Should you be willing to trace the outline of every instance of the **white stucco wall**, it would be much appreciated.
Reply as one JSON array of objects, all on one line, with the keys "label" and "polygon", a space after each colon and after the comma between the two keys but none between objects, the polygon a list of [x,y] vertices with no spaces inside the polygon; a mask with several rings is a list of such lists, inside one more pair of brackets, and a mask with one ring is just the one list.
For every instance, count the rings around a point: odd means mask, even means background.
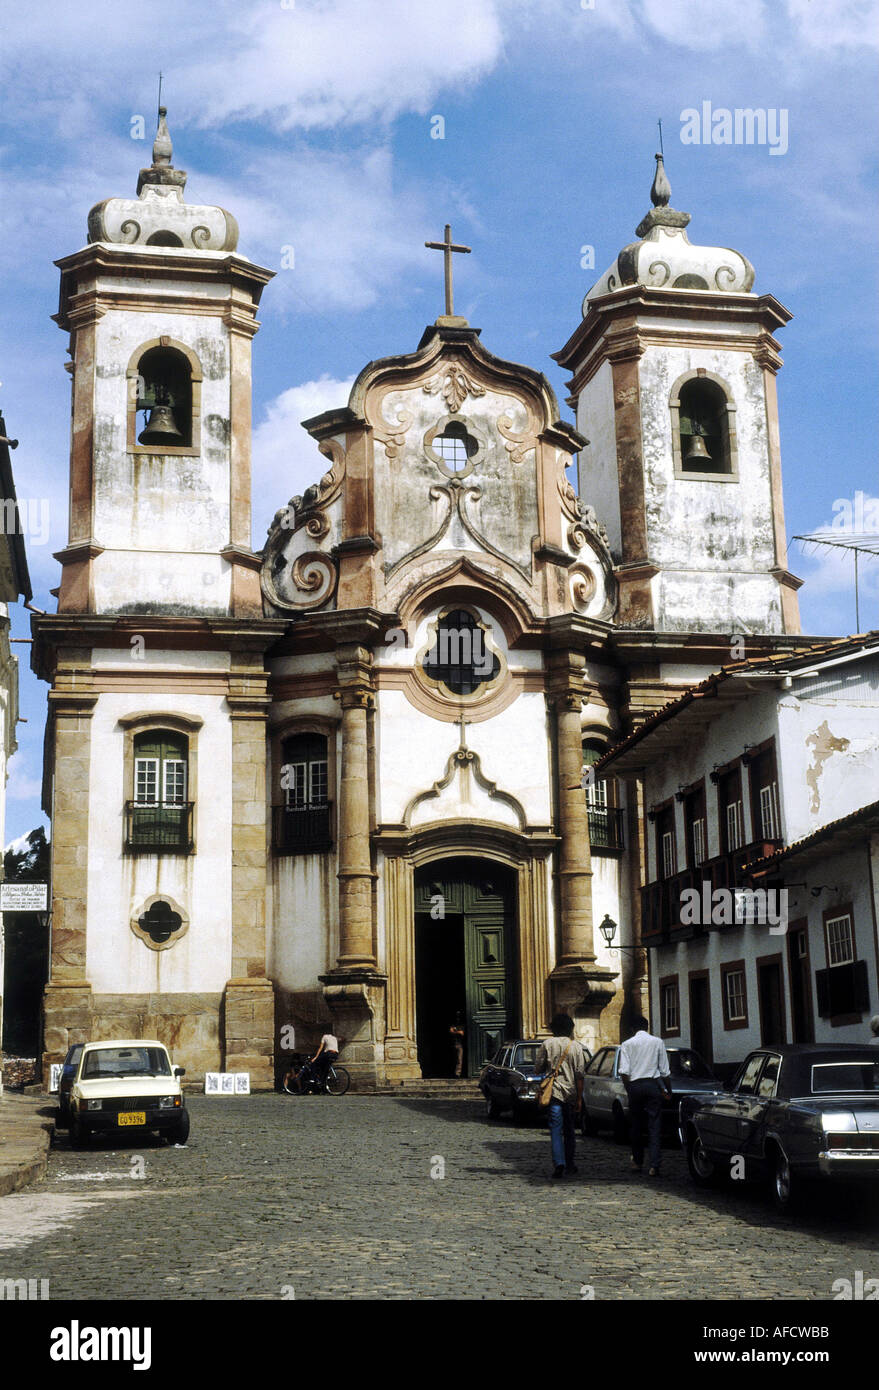
[{"label": "white stucco wall", "polygon": [[[93,714],[90,767],[86,973],[96,994],[221,992],[231,975],[231,801],[232,753],[231,722],[224,698],[177,693],[172,699],[159,693],[131,694],[100,694]],[[124,784],[124,732],[117,720],[132,711],[134,702],[138,711],[173,712],[203,719],[198,735],[198,783],[194,809],[196,853],[185,856],[126,854],[124,850],[124,803],[133,793]],[[131,931],[130,918],[151,895],[160,893],[171,895],[190,916],[189,930],[168,950],[152,950]]]}]

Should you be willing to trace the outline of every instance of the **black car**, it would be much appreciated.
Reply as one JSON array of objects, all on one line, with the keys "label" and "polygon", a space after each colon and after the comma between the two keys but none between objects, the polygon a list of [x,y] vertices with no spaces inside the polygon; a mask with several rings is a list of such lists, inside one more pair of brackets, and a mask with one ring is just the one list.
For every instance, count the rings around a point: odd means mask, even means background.
[{"label": "black car", "polygon": [[[539,1083],[544,1074],[536,1070],[536,1056],[544,1041],[531,1039],[506,1042],[480,1071],[478,1085],[485,1099],[487,1115],[494,1119],[505,1110],[510,1110],[514,1119],[537,1109]],[[587,1062],[592,1056],[584,1046],[583,1050]]]},{"label": "black car", "polygon": [[55,1124],[60,1128],[67,1128],[70,1116],[69,1104],[71,1091],[79,1060],[84,1044],[78,1043],[69,1048],[61,1069],[58,1085],[58,1117]]},{"label": "black car", "polygon": [[865,1182],[875,1190],[879,1184],[879,1048],[850,1044],[764,1046],[747,1056],[723,1096],[709,1100],[685,1099],[681,1106],[680,1122],[691,1174],[697,1185],[708,1186],[730,1176],[769,1178],[777,1207],[787,1209],[798,1203],[807,1180]]},{"label": "black car", "polygon": [[[627,1091],[619,1075],[620,1046],[610,1046],[599,1050],[586,1068],[581,1126],[584,1135],[595,1134],[601,1127],[610,1128],[617,1142],[625,1142],[629,1135],[629,1115]],[[683,1096],[703,1098],[723,1095],[723,1085],[703,1058],[694,1049],[669,1047],[667,1051],[670,1072],[669,1087],[672,1093],[671,1101],[663,1098],[662,1123],[663,1135],[676,1140],[678,1133],[678,1114]]]}]

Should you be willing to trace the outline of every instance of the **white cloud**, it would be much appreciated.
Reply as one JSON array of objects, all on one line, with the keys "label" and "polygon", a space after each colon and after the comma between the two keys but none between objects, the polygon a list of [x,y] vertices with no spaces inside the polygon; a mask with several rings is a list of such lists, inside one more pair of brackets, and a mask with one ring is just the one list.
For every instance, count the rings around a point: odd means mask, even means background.
[{"label": "white cloud", "polygon": [[20,753],[12,756],[9,766],[9,775],[6,791],[7,800],[29,800],[35,798],[39,800],[41,795],[42,783],[40,776],[31,775],[29,759]]},{"label": "white cloud", "polygon": [[743,44],[749,47],[760,46],[765,32],[766,9],[763,0],[713,0],[709,7],[704,0],[641,0],[640,11],[643,22],[661,38],[676,45],[696,49],[718,49]]},{"label": "white cloud", "polygon": [[322,477],[332,464],[319,450],[316,443],[302,427],[302,421],[327,410],[346,406],[353,382],[323,376],[288,389],[268,405],[265,417],[253,432],[253,503],[255,546],[261,548],[268,527],[276,511]]},{"label": "white cloud", "polygon": [[786,0],[787,13],[803,44],[819,49],[830,47],[856,48],[863,47],[879,47],[879,3],[875,0]]},{"label": "white cloud", "polygon": [[[213,200],[233,209],[241,229],[240,250],[279,272],[265,301],[275,311],[307,309],[358,311],[372,306],[382,294],[411,301],[412,291],[404,276],[424,280],[432,254],[424,249],[425,240],[442,233],[431,210],[441,184],[395,179],[392,155],[387,148],[367,146],[329,154],[298,149],[285,157],[269,155],[251,160],[237,182],[190,176],[193,199]],[[443,203],[453,216],[462,205],[461,197],[451,189]]]},{"label": "white cloud", "polygon": [[[494,66],[501,49],[501,29],[493,0],[443,0],[443,4],[412,4],[410,0],[337,0],[317,6],[299,2],[295,7],[252,5],[245,14],[226,6],[227,32],[211,45],[208,61],[203,53],[181,74],[188,105],[202,125],[234,117],[269,116],[280,129],[330,127],[352,122],[389,121],[405,111],[425,112],[441,91],[478,78]],[[226,51],[213,56],[225,37]]]}]

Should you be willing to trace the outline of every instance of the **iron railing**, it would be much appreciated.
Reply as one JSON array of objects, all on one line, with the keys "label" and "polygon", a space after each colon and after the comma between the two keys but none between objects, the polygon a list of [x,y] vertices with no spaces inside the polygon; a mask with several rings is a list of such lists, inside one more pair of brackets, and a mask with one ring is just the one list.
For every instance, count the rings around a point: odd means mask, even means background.
[{"label": "iron railing", "polygon": [[193,847],[193,836],[192,831],[194,802],[170,804],[161,803],[146,805],[133,801],[127,801],[125,809],[126,824],[125,835],[125,848],[133,852],[158,853],[189,853]]},{"label": "iron railing", "polygon": [[642,887],[642,941],[646,944],[656,944],[669,939],[682,939],[709,930],[713,923],[701,921],[698,925],[690,921],[681,922],[681,897],[685,890],[694,890],[699,894],[700,906],[704,904],[707,884],[708,902],[716,889],[737,890],[752,886],[748,866],[776,851],[782,844],[782,840],[760,840],[705,861],[697,867],[685,870]]},{"label": "iron railing", "polygon": [[624,850],[624,810],[620,808],[599,808],[590,806],[588,810],[588,824],[591,850]]},{"label": "iron railing", "polygon": [[279,806],[273,807],[273,850],[277,854],[316,853],[332,849],[332,802],[293,807]]}]

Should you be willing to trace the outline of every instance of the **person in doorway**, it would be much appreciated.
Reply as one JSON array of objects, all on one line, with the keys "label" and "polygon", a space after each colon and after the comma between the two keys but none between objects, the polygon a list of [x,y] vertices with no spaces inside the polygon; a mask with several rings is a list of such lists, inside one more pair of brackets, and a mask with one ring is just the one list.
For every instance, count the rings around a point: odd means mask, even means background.
[{"label": "person in doorway", "polygon": [[628,1093],[633,1171],[642,1172],[644,1153],[643,1129],[646,1118],[648,1132],[649,1177],[659,1177],[661,1166],[661,1114],[663,1097],[671,1099],[669,1062],[663,1041],[650,1033],[648,1019],[641,1017],[635,1021],[636,1032],[620,1048],[619,1073]]},{"label": "person in doorway", "polygon": [[879,1015],[874,1015],[870,1020],[870,1027],[872,1036],[870,1040],[872,1045],[879,1046]]},{"label": "person in doorway", "polygon": [[454,1076],[458,1078],[462,1077],[463,1069],[465,1032],[462,1013],[458,1012],[455,1017],[455,1022],[449,1027],[449,1033],[454,1055]]},{"label": "person in doorway", "polygon": [[552,1099],[548,1107],[548,1119],[553,1167],[552,1178],[557,1179],[578,1172],[574,1162],[576,1147],[575,1118],[580,1112],[582,1105],[585,1065],[583,1049],[574,1037],[574,1021],[567,1013],[558,1013],[551,1021],[552,1036],[544,1041],[537,1053],[535,1068],[538,1073],[554,1074]]},{"label": "person in doorway", "polygon": [[319,1081],[320,1089],[323,1090],[329,1069],[338,1058],[339,1052],[339,1042],[334,1034],[327,1032],[322,1036],[319,1047],[314,1057],[310,1059],[310,1064]]}]

